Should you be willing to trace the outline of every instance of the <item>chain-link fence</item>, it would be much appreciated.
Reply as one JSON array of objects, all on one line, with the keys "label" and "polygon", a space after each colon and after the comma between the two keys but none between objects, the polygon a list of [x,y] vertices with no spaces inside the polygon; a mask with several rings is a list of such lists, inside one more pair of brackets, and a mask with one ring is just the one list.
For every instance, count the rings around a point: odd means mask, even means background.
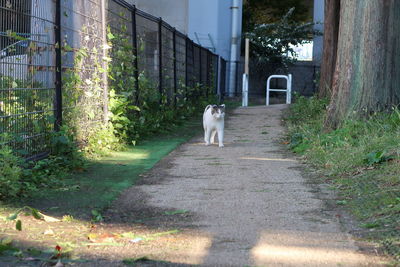
[{"label": "chain-link fence", "polygon": [[[64,123],[74,128],[78,140],[84,142],[91,131],[108,120],[108,85],[121,81],[108,79],[104,71],[108,62],[118,56],[122,49],[131,50],[131,60],[123,62],[125,71],[131,71],[122,75],[123,84],[133,92],[132,103],[138,105],[145,89],[148,95],[150,89],[159,102],[168,105],[175,105],[179,99],[207,96],[211,93],[225,92],[225,73],[219,73],[224,67],[219,68],[219,57],[207,49],[198,45],[161,19],[141,11],[122,0],[88,0],[84,1],[46,0],[0,0],[0,133],[0,143],[7,143],[20,154],[29,159],[45,157],[50,151],[51,134],[59,129]],[[119,49],[108,47],[111,34],[121,39],[110,42]]]},{"label": "chain-link fence", "polygon": [[8,142],[19,153],[25,156],[45,156],[48,151],[49,141],[49,136],[54,129],[54,125],[55,73],[56,66],[55,57],[56,50],[55,31],[55,6],[52,0],[0,0],[0,134],[0,143]]}]

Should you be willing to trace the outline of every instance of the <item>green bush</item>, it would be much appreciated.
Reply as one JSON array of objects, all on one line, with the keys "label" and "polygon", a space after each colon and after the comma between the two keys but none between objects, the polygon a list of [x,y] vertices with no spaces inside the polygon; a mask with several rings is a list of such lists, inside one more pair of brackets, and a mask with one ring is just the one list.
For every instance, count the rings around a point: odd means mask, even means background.
[{"label": "green bush", "polygon": [[0,146],[0,200],[8,200],[23,197],[27,197],[34,191],[51,187],[53,188],[63,186],[63,179],[69,172],[83,167],[85,162],[82,154],[77,147],[74,139],[69,134],[65,126],[60,132],[55,133],[51,136],[52,142],[51,148],[52,152],[47,158],[36,161],[29,161],[17,155],[9,146],[4,144]]},{"label": "green bush", "polygon": [[20,191],[22,186],[20,179],[22,174],[22,170],[20,166],[21,162],[20,158],[14,155],[11,149],[7,146],[2,146],[0,149],[0,199],[6,199],[10,197],[16,197]]}]

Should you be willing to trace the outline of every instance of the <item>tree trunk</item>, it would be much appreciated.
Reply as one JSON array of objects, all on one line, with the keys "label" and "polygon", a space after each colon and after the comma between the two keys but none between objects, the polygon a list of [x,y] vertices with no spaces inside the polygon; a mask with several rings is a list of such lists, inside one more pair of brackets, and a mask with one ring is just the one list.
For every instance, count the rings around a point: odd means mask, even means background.
[{"label": "tree trunk", "polygon": [[335,128],[343,119],[352,114],[356,116],[368,115],[372,112],[389,109],[394,105],[399,105],[400,99],[400,0],[341,0],[340,19],[336,65],[333,79],[332,96],[325,125],[329,128]]},{"label": "tree trunk", "polygon": [[338,38],[339,27],[340,11],[340,0],[325,0],[324,17],[325,15],[324,23],[323,50],[323,54],[320,77],[319,90],[319,97],[331,97],[332,83],[336,61]]}]

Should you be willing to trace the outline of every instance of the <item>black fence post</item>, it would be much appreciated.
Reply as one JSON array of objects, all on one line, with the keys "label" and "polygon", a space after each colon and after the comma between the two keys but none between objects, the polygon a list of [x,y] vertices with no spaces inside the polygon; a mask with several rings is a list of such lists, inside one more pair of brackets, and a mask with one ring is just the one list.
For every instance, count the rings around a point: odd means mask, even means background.
[{"label": "black fence post", "polygon": [[215,86],[215,93],[217,96],[218,92],[219,80],[220,79],[219,72],[219,65],[220,67],[219,57],[216,55],[214,55],[214,59],[216,59],[216,65],[214,70]]},{"label": "black fence post", "polygon": [[173,62],[174,80],[174,106],[176,109],[177,99],[177,61],[176,44],[176,30],[174,27],[173,34]]},{"label": "black fence post", "polygon": [[200,95],[204,95],[203,94],[202,90],[203,92],[202,76],[202,52],[201,54],[202,47],[199,47],[199,79],[198,79],[200,86]]},{"label": "black fence post", "polygon": [[239,96],[239,92],[238,88],[239,82],[239,61],[235,61],[236,66],[235,81],[235,90],[234,94],[235,96]]},{"label": "black fence post", "polygon": [[160,100],[160,104],[162,103],[163,93],[163,80],[162,73],[163,75],[162,66],[163,68],[162,59],[162,19],[160,16],[159,21],[158,27],[159,43],[159,86]]},{"label": "black fence post", "polygon": [[210,70],[210,64],[209,55],[209,51],[207,51],[206,58],[206,97],[208,100],[209,96],[210,84],[209,80],[210,76],[209,74]]},{"label": "black fence post", "polygon": [[137,33],[136,13],[136,7],[134,4],[131,12],[132,16],[132,32],[133,50],[134,60],[134,64],[135,70],[134,68],[135,86],[135,92],[136,90],[135,98],[135,102],[137,106],[139,103],[140,91],[139,84],[139,80],[138,61],[138,54]]},{"label": "black fence post", "polygon": [[186,37],[185,42],[185,99],[187,96],[187,88],[189,84],[188,79],[188,62],[189,52],[188,54],[189,48],[188,50],[189,43],[189,39],[190,38]]},{"label": "black fence post", "polygon": [[54,124],[55,131],[59,131],[62,123],[62,61],[61,63],[62,57],[61,30],[61,0],[56,0],[55,29],[55,49],[56,57],[55,86],[55,109],[54,113],[55,117],[55,126]]}]

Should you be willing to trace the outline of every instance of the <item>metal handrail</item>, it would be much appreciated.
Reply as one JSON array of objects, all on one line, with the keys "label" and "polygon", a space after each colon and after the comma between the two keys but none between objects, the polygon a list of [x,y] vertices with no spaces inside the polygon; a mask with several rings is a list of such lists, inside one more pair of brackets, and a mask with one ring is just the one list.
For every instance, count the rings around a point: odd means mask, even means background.
[{"label": "metal handrail", "polygon": [[[289,75],[272,75],[267,79],[266,92],[266,104],[268,107],[269,103],[269,92],[273,91],[278,92],[286,92],[286,104],[291,104],[291,100],[292,82],[292,74],[287,74]],[[271,89],[270,86],[270,82],[272,78],[282,79],[286,79],[287,83],[286,89]]]}]

